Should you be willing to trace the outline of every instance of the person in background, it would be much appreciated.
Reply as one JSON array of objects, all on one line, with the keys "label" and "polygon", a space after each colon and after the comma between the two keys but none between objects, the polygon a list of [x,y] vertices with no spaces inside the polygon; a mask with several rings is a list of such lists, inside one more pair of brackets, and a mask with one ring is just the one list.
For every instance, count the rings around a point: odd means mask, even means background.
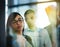
[{"label": "person in background", "polygon": [[57,21],[56,14],[57,13],[56,10],[56,6],[52,5],[49,5],[49,6],[45,8],[47,15],[50,23],[51,24],[47,26],[46,25],[45,30],[46,28],[49,34],[49,38],[50,37],[52,43],[52,47],[57,47],[57,36],[56,25]]},{"label": "person in background", "polygon": [[[24,14],[25,20],[28,26],[29,27],[25,29],[24,34],[25,34],[31,37],[33,45],[35,46],[33,47],[52,47],[51,43],[48,32],[44,29],[37,28],[35,25],[35,21],[36,17],[35,15],[35,11],[31,9],[27,10]],[[37,25],[38,25],[38,24],[37,23]]]},{"label": "person in background", "polygon": [[25,35],[26,36],[23,35],[24,31],[24,20],[22,16],[17,12],[14,12],[10,14],[7,21],[7,47],[11,47],[9,46],[14,47],[34,47],[30,44],[29,40],[32,42],[30,37]]}]

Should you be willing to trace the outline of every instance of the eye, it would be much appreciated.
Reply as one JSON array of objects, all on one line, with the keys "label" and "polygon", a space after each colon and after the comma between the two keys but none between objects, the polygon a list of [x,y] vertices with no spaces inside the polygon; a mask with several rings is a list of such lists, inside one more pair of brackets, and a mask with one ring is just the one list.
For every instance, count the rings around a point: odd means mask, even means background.
[{"label": "eye", "polygon": [[18,21],[14,21],[11,23],[16,23]]},{"label": "eye", "polygon": [[17,20],[19,21],[23,21],[23,19],[21,18],[19,19]]},{"label": "eye", "polygon": [[21,18],[19,18],[18,21],[23,21],[23,19]]},{"label": "eye", "polygon": [[17,20],[20,21],[22,21],[22,19]]}]

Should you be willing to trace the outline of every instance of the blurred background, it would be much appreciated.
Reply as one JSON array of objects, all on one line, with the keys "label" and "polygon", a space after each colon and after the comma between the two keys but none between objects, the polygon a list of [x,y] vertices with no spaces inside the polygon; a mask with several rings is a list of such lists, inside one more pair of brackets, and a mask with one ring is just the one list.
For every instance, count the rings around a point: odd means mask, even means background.
[{"label": "blurred background", "polygon": [[[55,24],[56,23],[56,7],[57,7],[57,3],[55,1],[50,1],[50,0],[6,0],[6,6],[5,9],[6,9],[5,15],[6,14],[6,17],[5,16],[6,22],[9,14],[13,12],[19,12],[24,17],[24,14],[26,10],[31,9],[35,10],[36,11],[36,16],[37,16],[36,25],[37,25],[37,27],[39,27],[39,28],[43,28],[49,25],[49,24],[51,24],[51,22]],[[54,11],[53,14],[52,11]],[[50,21],[49,18],[51,19]],[[27,26],[24,26],[27,27]],[[54,15],[52,16],[52,15]],[[52,21],[52,20],[54,20]],[[51,15],[51,16],[50,16]],[[50,22],[51,21],[51,22]],[[39,23],[39,24],[38,23]],[[26,25],[26,24],[25,24]],[[38,24],[38,25],[37,24]]]},{"label": "blurred background", "polygon": [[[23,17],[24,19],[24,14],[26,10],[31,9],[35,10],[36,14],[36,18],[37,16],[36,21],[36,26],[39,28],[43,28],[47,29],[48,32],[52,41],[52,44],[55,45],[56,43],[56,47],[60,47],[59,45],[60,45],[59,41],[60,42],[59,34],[60,36],[59,32],[60,34],[60,29],[59,31],[60,27],[60,11],[59,7],[60,9],[60,4],[59,0],[5,0],[5,29],[6,27],[7,19],[10,13],[15,12],[19,12]],[[27,25],[25,21],[25,28],[27,28]],[[59,26],[59,30],[58,28]],[[54,45],[53,47],[55,47]]]}]

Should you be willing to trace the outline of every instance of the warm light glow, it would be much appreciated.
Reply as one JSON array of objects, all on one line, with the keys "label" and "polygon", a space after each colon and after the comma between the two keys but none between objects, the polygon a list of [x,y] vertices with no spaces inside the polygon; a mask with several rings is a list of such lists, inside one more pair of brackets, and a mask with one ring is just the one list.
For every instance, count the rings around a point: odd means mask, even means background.
[{"label": "warm light glow", "polygon": [[[45,8],[49,6],[50,5],[52,5],[56,7],[56,2],[48,2],[50,3],[46,3],[38,4],[37,7],[37,15],[36,26],[42,28],[43,28],[49,25],[50,23],[48,16],[47,16]],[[49,10],[50,12],[50,9]]]},{"label": "warm light glow", "polygon": [[45,8],[47,14],[52,25],[53,23],[55,26],[56,22],[56,5],[57,7],[56,3],[51,5],[50,5]]},{"label": "warm light glow", "polygon": [[[39,11],[38,9],[37,14],[37,19],[36,24],[38,27],[43,28],[50,24],[48,17],[45,11],[42,7],[38,6]],[[37,25],[37,24],[38,24],[39,25]]]}]

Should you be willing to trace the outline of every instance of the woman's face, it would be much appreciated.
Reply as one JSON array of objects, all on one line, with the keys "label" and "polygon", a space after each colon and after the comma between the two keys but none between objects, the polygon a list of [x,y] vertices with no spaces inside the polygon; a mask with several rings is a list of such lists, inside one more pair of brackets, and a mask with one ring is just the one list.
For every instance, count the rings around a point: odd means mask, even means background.
[{"label": "woman's face", "polygon": [[22,31],[24,26],[24,22],[22,17],[18,15],[17,15],[13,21],[12,20],[11,27],[16,31]]}]

